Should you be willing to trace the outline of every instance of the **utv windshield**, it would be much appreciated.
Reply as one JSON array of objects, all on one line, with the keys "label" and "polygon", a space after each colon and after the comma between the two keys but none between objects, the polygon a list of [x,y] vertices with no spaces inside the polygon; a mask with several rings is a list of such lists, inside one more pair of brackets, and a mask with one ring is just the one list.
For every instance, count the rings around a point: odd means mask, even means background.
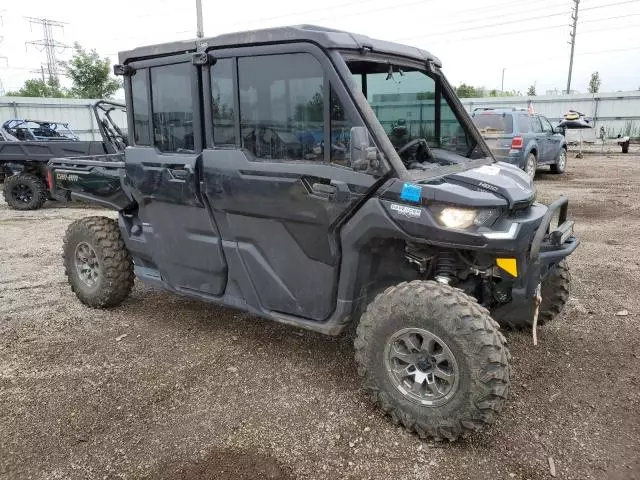
[{"label": "utv windshield", "polygon": [[437,166],[458,164],[490,156],[479,137],[470,124],[461,120],[463,114],[453,102],[439,75],[420,68],[386,62],[354,60],[346,58],[348,67],[394,147],[403,161],[407,168],[431,169]]}]

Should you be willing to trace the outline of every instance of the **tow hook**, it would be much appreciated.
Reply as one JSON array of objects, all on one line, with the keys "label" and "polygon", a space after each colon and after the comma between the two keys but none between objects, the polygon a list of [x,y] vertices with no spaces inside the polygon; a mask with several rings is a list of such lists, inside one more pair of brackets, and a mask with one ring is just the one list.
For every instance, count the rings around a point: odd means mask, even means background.
[{"label": "tow hook", "polygon": [[534,313],[532,326],[533,344],[535,346],[537,346],[537,324],[539,313],[539,308],[542,300],[541,291],[541,284],[538,284],[534,296]]}]

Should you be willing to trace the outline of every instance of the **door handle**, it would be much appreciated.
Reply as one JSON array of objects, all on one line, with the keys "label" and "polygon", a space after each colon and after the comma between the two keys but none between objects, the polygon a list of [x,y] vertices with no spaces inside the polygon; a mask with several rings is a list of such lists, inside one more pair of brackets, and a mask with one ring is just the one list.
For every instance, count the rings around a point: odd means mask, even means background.
[{"label": "door handle", "polygon": [[173,165],[168,168],[169,171],[174,180],[182,181],[186,181],[194,172],[193,167],[189,164],[182,165]]},{"label": "door handle", "polygon": [[326,197],[328,198],[337,193],[338,190],[336,186],[330,184],[318,183],[314,183],[311,188],[313,193],[320,196]]},{"label": "door handle", "polygon": [[347,202],[351,196],[351,192],[348,186],[345,182],[335,180],[331,180],[329,184],[323,183],[316,183],[312,184],[311,189],[312,193],[323,198],[326,198],[330,201],[341,203]]}]

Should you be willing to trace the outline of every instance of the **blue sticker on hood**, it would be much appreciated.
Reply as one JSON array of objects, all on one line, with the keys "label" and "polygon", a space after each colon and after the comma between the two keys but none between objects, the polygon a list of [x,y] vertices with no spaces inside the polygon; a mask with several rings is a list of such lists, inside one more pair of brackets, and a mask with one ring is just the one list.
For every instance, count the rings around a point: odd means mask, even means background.
[{"label": "blue sticker on hood", "polygon": [[408,183],[405,183],[401,191],[400,198],[403,200],[412,202],[416,203],[420,203],[421,197],[421,188],[420,186]]}]

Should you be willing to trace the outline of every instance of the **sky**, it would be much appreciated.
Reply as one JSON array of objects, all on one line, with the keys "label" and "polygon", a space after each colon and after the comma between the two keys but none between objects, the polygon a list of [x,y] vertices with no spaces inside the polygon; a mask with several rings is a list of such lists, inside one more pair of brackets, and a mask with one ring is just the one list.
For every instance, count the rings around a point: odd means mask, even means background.
[{"label": "sky", "polygon": [[[315,3],[286,0],[245,0],[233,2],[203,0],[204,37],[236,31],[306,23],[350,31],[426,49],[442,60],[444,71],[452,84],[465,83],[490,89],[500,89],[504,69],[504,89],[525,92],[534,82],[539,95],[555,89],[566,90],[572,0],[326,0]],[[27,79],[39,76],[35,72],[45,60],[45,53],[27,42],[43,38],[42,26],[29,23],[25,16],[43,17],[65,23],[62,28],[53,27],[54,39],[70,47],[75,42],[117,62],[117,52],[143,45],[194,38],[196,29],[195,0],[111,0],[107,2],[92,0],[65,0],[61,2],[46,0],[30,0],[26,3],[0,0],[0,38],[0,73],[0,79],[6,91],[18,90]],[[599,71],[602,82],[600,92],[640,90],[640,0],[580,0],[572,89],[586,93],[591,72]],[[59,47],[57,54],[60,60],[69,59],[72,50]]]}]

